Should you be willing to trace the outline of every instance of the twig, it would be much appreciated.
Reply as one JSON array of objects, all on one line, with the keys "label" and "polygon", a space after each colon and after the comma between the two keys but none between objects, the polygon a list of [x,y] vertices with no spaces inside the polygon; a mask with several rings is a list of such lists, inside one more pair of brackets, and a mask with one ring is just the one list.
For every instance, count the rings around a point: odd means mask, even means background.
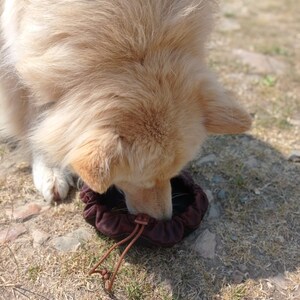
[{"label": "twig", "polygon": [[18,278],[19,276],[20,278],[19,266],[18,262],[13,251],[11,249],[6,243],[5,245],[8,249],[9,251],[12,255],[14,261],[17,267]]},{"label": "twig", "polygon": [[19,287],[22,285],[14,284],[0,284],[0,287],[4,288],[11,287]]},{"label": "twig", "polygon": [[14,287],[13,285],[13,290],[18,292],[27,298],[30,299],[30,297],[26,294],[30,294],[35,295],[41,298],[42,299],[48,300],[50,299],[40,294],[33,291],[27,290],[29,289],[24,288],[20,285],[15,285]]},{"label": "twig", "polygon": [[30,299],[24,292],[23,293],[21,289],[21,291],[17,288],[13,287],[13,290],[21,294],[28,299]]}]

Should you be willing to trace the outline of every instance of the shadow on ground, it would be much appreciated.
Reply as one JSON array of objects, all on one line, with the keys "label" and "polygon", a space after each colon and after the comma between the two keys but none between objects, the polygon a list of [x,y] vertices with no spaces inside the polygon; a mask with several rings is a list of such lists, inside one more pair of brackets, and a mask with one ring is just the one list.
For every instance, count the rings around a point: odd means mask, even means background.
[{"label": "shadow on ground", "polygon": [[[201,156],[208,159],[195,161],[190,168],[193,172],[195,180],[205,189],[212,191],[213,199],[210,204],[210,210],[200,228],[182,243],[170,249],[150,249],[135,248],[127,258],[129,262],[142,265],[158,285],[164,283],[173,294],[173,299],[218,299],[218,295],[221,289],[226,289],[226,285],[236,285],[236,289],[232,289],[228,299],[255,299],[255,295],[247,295],[247,283],[253,279],[260,285],[262,290],[274,289],[272,299],[283,299],[287,293],[295,299],[300,296],[292,281],[283,275],[297,270],[300,266],[299,246],[300,242],[300,205],[299,198],[300,168],[299,164],[290,162],[271,146],[248,135],[211,138],[206,145]],[[216,237],[217,245],[211,248],[214,258],[205,258],[193,250],[198,236],[206,229]],[[257,279],[266,279],[261,281]]]}]

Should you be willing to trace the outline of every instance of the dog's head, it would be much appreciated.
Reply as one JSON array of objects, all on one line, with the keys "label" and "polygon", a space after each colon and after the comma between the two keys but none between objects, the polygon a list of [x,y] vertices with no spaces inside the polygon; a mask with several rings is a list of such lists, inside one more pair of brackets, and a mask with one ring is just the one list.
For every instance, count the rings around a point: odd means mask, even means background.
[{"label": "dog's head", "polygon": [[[89,137],[76,147],[71,157],[70,164],[73,168],[92,189],[100,193],[104,192],[113,184],[120,188],[125,194],[128,208],[133,213],[146,213],[158,219],[170,218],[172,214],[171,192],[170,179],[179,173],[185,165],[195,157],[207,134],[239,133],[249,129],[251,123],[249,115],[237,104],[230,94],[225,92],[212,77],[206,75],[194,85],[184,80],[171,86],[162,81],[158,83],[143,80],[143,85],[128,87],[128,91],[123,94],[111,94],[110,100],[106,100],[106,108],[99,111],[96,104],[94,109],[97,113],[88,115],[92,124],[99,124],[92,131],[88,132],[89,128],[82,128],[81,135],[86,131]],[[129,82],[138,82],[132,78]]]},{"label": "dog's head", "polygon": [[66,99],[49,111],[33,137],[42,150],[51,154],[58,162],[62,162],[71,167],[95,191],[103,194],[111,185],[115,185],[124,191],[129,210],[133,213],[146,213],[158,219],[170,218],[172,214],[171,192],[170,179],[181,171],[184,166],[195,157],[207,134],[241,133],[249,129],[251,122],[249,115],[237,103],[217,82],[213,76],[203,67],[204,71],[192,76],[190,70],[180,66],[177,70],[149,72],[153,65],[147,69],[145,65],[134,68],[128,68],[124,74],[119,74],[103,89],[91,89],[86,86],[66,95]]}]

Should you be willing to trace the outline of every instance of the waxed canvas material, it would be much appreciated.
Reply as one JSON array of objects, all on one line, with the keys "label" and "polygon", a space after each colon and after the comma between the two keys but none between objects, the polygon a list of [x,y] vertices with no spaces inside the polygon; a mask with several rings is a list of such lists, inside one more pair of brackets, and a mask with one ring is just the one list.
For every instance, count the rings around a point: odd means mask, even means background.
[{"label": "waxed canvas material", "polygon": [[[195,183],[190,175],[186,172],[182,172],[180,175],[171,179],[173,210],[173,216],[171,220],[161,221],[151,218],[138,242],[138,243],[149,247],[153,246],[170,247],[181,241],[185,236],[195,230],[200,224],[208,207],[208,201],[206,195],[199,185]],[[136,224],[134,221],[136,216],[131,214],[127,210],[123,194],[117,188],[111,187],[105,194],[99,194],[92,191],[89,187],[84,185],[80,193],[80,197],[85,204],[83,215],[87,222],[94,226],[101,233],[116,240],[121,240],[130,234],[133,230]]]}]

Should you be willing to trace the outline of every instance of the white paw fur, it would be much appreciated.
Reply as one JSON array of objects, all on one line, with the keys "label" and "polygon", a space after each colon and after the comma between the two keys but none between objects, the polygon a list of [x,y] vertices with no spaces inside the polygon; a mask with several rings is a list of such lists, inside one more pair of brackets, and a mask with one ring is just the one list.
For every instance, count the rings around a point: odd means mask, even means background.
[{"label": "white paw fur", "polygon": [[43,195],[44,199],[48,202],[64,200],[67,196],[70,189],[70,186],[74,186],[73,176],[68,172],[59,168],[52,168],[47,166],[41,157],[38,157],[34,159],[32,166],[33,179],[35,186],[39,192]]}]

